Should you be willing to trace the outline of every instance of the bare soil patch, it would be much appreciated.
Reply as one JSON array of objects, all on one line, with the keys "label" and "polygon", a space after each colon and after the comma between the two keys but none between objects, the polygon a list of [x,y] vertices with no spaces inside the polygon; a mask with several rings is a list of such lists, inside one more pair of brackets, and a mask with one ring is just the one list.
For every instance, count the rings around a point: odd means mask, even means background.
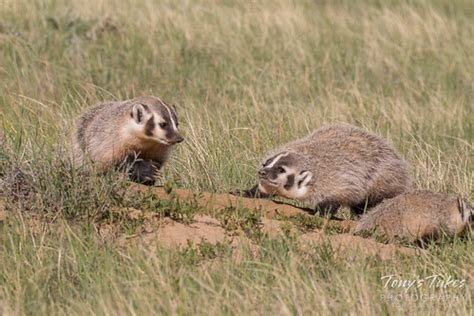
[{"label": "bare soil patch", "polygon": [[[231,206],[247,208],[253,210],[262,210],[266,218],[272,218],[276,215],[290,216],[299,215],[297,214],[307,215],[308,213],[301,209],[287,204],[274,202],[274,201],[263,199],[254,199],[238,197],[230,194],[223,194],[204,192],[198,193],[183,189],[178,188],[173,190],[173,193],[181,200],[195,200],[200,207],[216,210]],[[162,187],[153,187],[151,188],[143,185],[133,184],[130,190],[145,191],[151,190],[155,195],[161,199],[170,199],[173,197]]]},{"label": "bare soil patch", "polygon": [[[173,195],[168,194],[163,187],[148,187],[140,185],[133,185],[131,190],[146,191],[150,190],[161,199],[178,199],[183,201],[190,200],[197,202],[199,206],[209,210],[217,211],[230,206],[238,206],[257,211],[264,215],[260,219],[260,230],[272,237],[285,233],[297,231],[295,225],[289,221],[276,219],[277,215],[288,216],[302,215],[307,216],[314,216],[295,206],[275,202],[270,200],[242,198],[227,194],[214,194],[207,192],[196,193],[183,189],[173,189]],[[212,244],[229,241],[234,247],[243,242],[253,243],[241,232],[230,232],[226,230],[218,219],[208,215],[195,215],[192,222],[187,224],[167,218],[156,220],[150,219],[143,224],[148,226],[148,230],[136,237],[148,243],[157,243],[170,247],[179,247],[205,242]],[[405,247],[394,244],[385,244],[348,233],[334,234],[327,234],[320,230],[314,230],[309,232],[298,234],[298,246],[302,248],[329,245],[336,253],[344,256],[362,254],[370,256],[378,255],[384,260],[391,259],[399,253],[404,254],[415,254],[422,250]],[[349,220],[327,220],[328,224],[337,225],[346,230],[354,228],[356,222]]]}]

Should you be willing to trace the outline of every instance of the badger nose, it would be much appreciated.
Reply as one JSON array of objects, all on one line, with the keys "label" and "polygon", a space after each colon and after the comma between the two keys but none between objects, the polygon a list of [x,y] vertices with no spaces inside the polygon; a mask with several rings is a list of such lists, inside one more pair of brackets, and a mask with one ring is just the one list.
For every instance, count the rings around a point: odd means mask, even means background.
[{"label": "badger nose", "polygon": [[266,175],[266,171],[264,169],[260,169],[258,172],[259,177],[265,177]]},{"label": "badger nose", "polygon": [[177,134],[173,141],[173,143],[180,143],[185,140],[184,139],[181,135],[178,134],[178,136]]}]

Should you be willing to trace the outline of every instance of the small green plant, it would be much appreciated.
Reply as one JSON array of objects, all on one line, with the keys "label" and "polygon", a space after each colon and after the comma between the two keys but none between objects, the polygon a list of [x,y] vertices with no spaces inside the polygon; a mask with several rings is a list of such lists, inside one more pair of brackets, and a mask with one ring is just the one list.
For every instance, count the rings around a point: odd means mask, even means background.
[{"label": "small green plant", "polygon": [[294,232],[293,225],[289,222],[284,222],[280,227],[282,232],[284,236],[288,238],[292,237]]},{"label": "small green plant", "polygon": [[145,191],[143,192],[138,192],[128,198],[125,204],[128,207],[139,209],[157,214],[160,217],[169,217],[175,220],[185,223],[191,223],[194,217],[197,213],[204,212],[203,208],[199,206],[196,194],[193,199],[184,201],[180,200],[178,196],[170,192],[171,199],[160,199],[151,191]]},{"label": "small green plant", "polygon": [[135,217],[131,217],[126,215],[122,217],[122,218],[119,222],[120,231],[127,235],[131,235],[140,234],[145,220],[145,218],[142,213],[139,216]]},{"label": "small green plant", "polygon": [[323,227],[323,231],[328,234],[332,235],[337,234],[347,233],[351,231],[350,227],[344,227],[338,224],[337,222],[333,221],[331,222],[327,222]]},{"label": "small green plant", "polygon": [[380,243],[387,244],[391,241],[390,240],[387,235],[377,227],[374,228],[369,230],[362,230],[354,234],[358,236],[365,238],[371,238],[375,240]]},{"label": "small green plant", "polygon": [[304,232],[306,232],[318,229],[322,229],[324,225],[324,219],[321,217],[317,215],[311,216],[309,215],[300,214],[292,216],[286,217],[284,218],[288,220],[294,224],[301,230]]},{"label": "small green plant", "polygon": [[164,189],[167,194],[172,194],[173,188],[175,188],[177,184],[175,180],[172,178],[170,178],[166,180],[164,184]]},{"label": "small green plant", "polygon": [[205,261],[212,260],[230,255],[232,251],[230,244],[227,242],[223,242],[211,243],[204,240],[196,244],[189,240],[188,241],[186,247],[179,250],[180,257],[181,257],[184,263],[194,266],[198,265]]},{"label": "small green plant", "polygon": [[262,237],[260,214],[259,212],[252,211],[248,209],[240,207],[229,206],[229,207],[224,208],[217,211],[212,214],[220,221],[222,225],[227,231],[234,232],[240,231],[244,232],[246,236],[253,240],[257,240]]}]

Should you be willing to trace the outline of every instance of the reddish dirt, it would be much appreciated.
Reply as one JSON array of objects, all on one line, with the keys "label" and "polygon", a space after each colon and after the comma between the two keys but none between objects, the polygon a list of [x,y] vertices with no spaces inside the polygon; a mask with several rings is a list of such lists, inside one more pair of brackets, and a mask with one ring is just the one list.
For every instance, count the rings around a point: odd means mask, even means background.
[{"label": "reddish dirt", "polygon": [[[231,206],[242,207],[254,210],[263,210],[266,217],[271,218],[278,214],[285,216],[291,216],[308,213],[299,208],[282,203],[277,203],[273,201],[264,199],[257,199],[243,198],[228,194],[222,194],[203,192],[198,193],[183,189],[176,188],[178,189],[173,189],[173,193],[177,195],[180,200],[191,200],[195,198],[200,207],[211,209],[219,209]],[[132,190],[146,191],[151,190],[158,197],[162,199],[171,199],[171,195],[167,194],[163,187],[155,187],[151,188],[143,185],[132,185]]]},{"label": "reddish dirt", "polygon": [[[190,240],[194,245],[204,241],[214,244],[218,242],[229,241],[234,247],[244,242],[251,242],[242,234],[228,234],[217,219],[207,215],[196,215],[192,224],[185,224],[168,219],[148,222],[144,225],[150,228],[139,238],[148,243],[159,243],[166,246],[173,247],[186,246]],[[294,206],[274,202],[270,200],[242,198],[227,194],[212,194],[205,191],[197,195],[190,191],[181,189],[172,190],[179,200],[195,200],[201,207],[215,211],[230,206],[240,206],[261,212],[265,215],[261,220],[261,229],[271,237],[275,237],[282,233],[282,226],[290,227],[293,231],[297,229],[290,222],[273,219],[275,215],[293,216],[300,214],[307,216],[314,216]],[[302,249],[319,245],[329,244],[336,253],[344,256],[361,254],[368,255],[378,255],[384,260],[391,259],[399,253],[404,254],[414,254],[418,252],[413,249],[392,244],[384,244],[347,233],[335,235],[329,235],[317,230],[299,235],[299,245]],[[132,190],[145,191],[150,190],[161,199],[170,199],[173,198],[160,187],[149,187],[138,185],[133,185]],[[344,228],[353,228],[356,222],[348,220],[328,220]]]},{"label": "reddish dirt", "polygon": [[181,246],[186,246],[189,240],[194,244],[198,244],[203,241],[215,244],[219,242],[223,242],[226,238],[226,233],[224,229],[216,219],[206,215],[196,215],[193,219],[193,223],[187,225],[170,219],[166,219],[161,222],[154,236],[147,236],[148,240],[156,238],[163,245],[172,247]]},{"label": "reddish dirt", "polygon": [[[191,242],[194,246],[204,241],[213,244],[220,242],[229,242],[234,250],[238,251],[238,246],[245,243],[256,249],[259,246],[255,244],[241,232],[237,232],[228,233],[215,218],[205,215],[196,215],[192,224],[186,224],[172,220],[168,218],[144,225],[153,228],[145,229],[140,235],[125,238],[130,241],[135,241],[140,240],[148,244],[154,245],[158,244],[168,247],[176,248],[179,247],[185,247]],[[368,239],[346,233],[335,235],[328,235],[320,231],[313,231],[299,235],[298,246],[303,250],[308,250],[312,247],[324,245],[330,245],[337,255],[346,257],[355,256],[361,254],[368,256],[373,256],[378,255],[383,260],[389,260],[395,258],[398,253],[408,255],[423,251],[391,244],[384,244]],[[295,232],[296,230],[291,223],[270,219],[262,218],[261,229],[271,237],[275,237],[282,233],[282,225],[289,225]],[[103,227],[105,234],[109,231],[110,227]],[[120,243],[126,243],[126,241],[122,236]],[[239,257],[239,253],[235,253],[236,256]]]}]

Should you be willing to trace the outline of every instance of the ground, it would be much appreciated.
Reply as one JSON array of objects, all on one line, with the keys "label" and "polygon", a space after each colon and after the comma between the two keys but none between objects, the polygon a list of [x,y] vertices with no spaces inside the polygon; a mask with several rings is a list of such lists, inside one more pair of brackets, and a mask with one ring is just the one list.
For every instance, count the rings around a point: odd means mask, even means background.
[{"label": "ground", "polygon": [[[377,133],[392,144],[409,164],[414,188],[456,193],[473,204],[474,7],[469,0],[317,1],[177,1],[125,0],[46,1],[4,0],[0,5],[0,126],[4,137],[0,148],[1,222],[0,314],[21,314],[323,314],[468,314],[472,309],[474,286],[472,228],[461,238],[422,245],[401,242],[389,245],[381,236],[354,236],[346,209],[337,214],[339,221],[329,221],[304,213],[294,201],[236,200],[225,193],[254,185],[256,168],[264,153],[278,145],[303,136],[318,127],[337,122],[351,123]],[[177,106],[180,126],[186,142],[177,145],[164,169],[163,188],[142,189],[115,172],[96,176],[89,169],[75,170],[71,165],[70,138],[76,116],[91,105],[107,100],[122,100],[145,94],[156,95]]]}]

